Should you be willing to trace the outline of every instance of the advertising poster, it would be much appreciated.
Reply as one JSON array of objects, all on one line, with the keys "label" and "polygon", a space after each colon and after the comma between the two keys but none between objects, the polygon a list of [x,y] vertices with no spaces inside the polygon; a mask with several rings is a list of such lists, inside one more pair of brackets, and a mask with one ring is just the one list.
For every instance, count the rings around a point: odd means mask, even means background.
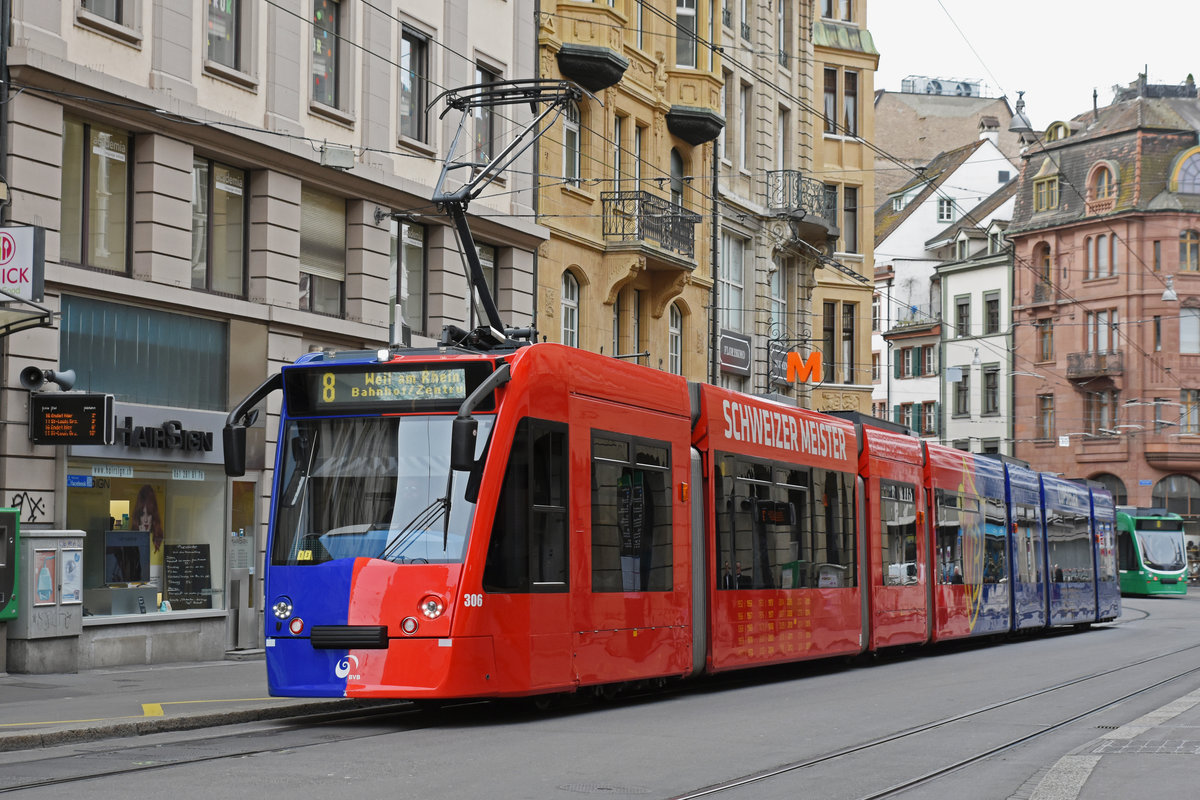
[{"label": "advertising poster", "polygon": [[62,604],[77,604],[82,603],[82,581],[83,565],[82,548],[62,548],[60,552],[61,564],[61,579]]},{"label": "advertising poster", "polygon": [[56,551],[52,549],[34,549],[34,606],[56,605],[57,594],[55,578],[56,572]]},{"label": "advertising poster", "polygon": [[141,576],[140,581],[147,581],[157,587],[163,587],[162,577],[164,558],[163,548],[165,536],[162,513],[160,509],[164,508],[164,486],[160,483],[148,483],[141,486],[132,500],[128,530],[150,533],[150,553],[149,574]]}]

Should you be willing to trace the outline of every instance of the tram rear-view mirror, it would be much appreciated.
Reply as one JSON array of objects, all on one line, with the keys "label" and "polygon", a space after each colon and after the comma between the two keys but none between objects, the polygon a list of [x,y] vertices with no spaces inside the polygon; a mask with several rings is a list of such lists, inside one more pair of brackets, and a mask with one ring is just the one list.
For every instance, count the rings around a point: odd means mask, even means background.
[{"label": "tram rear-view mirror", "polygon": [[452,426],[451,457],[451,468],[456,471],[469,471],[474,468],[476,443],[478,432],[478,424],[474,418],[454,418]]},{"label": "tram rear-view mirror", "polygon": [[245,475],[246,441],[246,427],[242,425],[226,425],[223,430],[223,443],[225,470],[227,477],[239,477]]}]

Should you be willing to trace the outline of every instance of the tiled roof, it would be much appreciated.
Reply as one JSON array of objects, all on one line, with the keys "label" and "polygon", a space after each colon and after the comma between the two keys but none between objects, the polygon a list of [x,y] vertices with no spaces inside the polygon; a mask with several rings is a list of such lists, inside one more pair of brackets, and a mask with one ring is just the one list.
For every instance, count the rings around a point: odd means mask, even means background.
[{"label": "tiled roof", "polygon": [[923,184],[923,188],[899,212],[893,209],[891,197],[887,198],[875,211],[874,234],[876,247],[885,238],[894,231],[959,168],[985,143],[986,139],[979,139],[967,145],[940,154],[930,161],[921,174],[915,177],[899,189],[894,194],[905,193]]}]

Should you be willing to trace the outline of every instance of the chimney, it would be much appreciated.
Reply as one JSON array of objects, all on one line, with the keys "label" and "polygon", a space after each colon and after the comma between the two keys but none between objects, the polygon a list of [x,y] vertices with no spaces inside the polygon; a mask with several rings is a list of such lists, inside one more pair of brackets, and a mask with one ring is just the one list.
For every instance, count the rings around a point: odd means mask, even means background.
[{"label": "chimney", "polygon": [[998,145],[999,141],[999,129],[1000,125],[997,117],[989,115],[984,115],[980,117],[979,126],[979,138],[988,140],[994,145]]}]

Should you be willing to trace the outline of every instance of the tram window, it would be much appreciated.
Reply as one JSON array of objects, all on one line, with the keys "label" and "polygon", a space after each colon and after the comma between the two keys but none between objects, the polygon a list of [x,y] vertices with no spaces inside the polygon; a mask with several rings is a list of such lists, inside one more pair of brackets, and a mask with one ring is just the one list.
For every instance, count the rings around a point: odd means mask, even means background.
[{"label": "tram window", "polygon": [[883,585],[905,585],[918,583],[916,539],[916,490],[913,485],[889,481],[880,481],[881,542],[881,563],[883,567]]},{"label": "tram window", "polygon": [[844,473],[796,466],[779,466],[731,454],[718,454],[717,497],[717,584],[720,589],[779,589],[855,586],[857,577],[852,479]]},{"label": "tram window", "polygon": [[1127,531],[1120,531],[1118,534],[1118,546],[1119,568],[1124,571],[1137,570],[1140,566],[1136,557],[1133,545],[1132,534]]},{"label": "tram window", "polygon": [[592,592],[668,591],[672,588],[673,550],[670,444],[598,431],[592,434]]},{"label": "tram window", "polygon": [[1040,516],[1038,507],[1026,504],[1016,504],[1013,509],[1014,534],[1016,541],[1017,562],[1016,567],[1018,580],[1023,583],[1041,583],[1041,566],[1043,562],[1042,543],[1040,532]]},{"label": "tram window", "polygon": [[1007,576],[1007,560],[1005,551],[1004,512],[1002,504],[995,498],[978,498],[940,489],[935,492],[936,554],[938,581],[943,584],[966,584],[999,583]]},{"label": "tram window", "polygon": [[1056,509],[1051,512],[1047,521],[1048,555],[1052,580],[1058,582],[1070,582],[1093,581],[1094,575],[1089,517],[1080,513]]},{"label": "tram window", "polygon": [[518,424],[498,504],[484,568],[483,585],[486,591],[499,593],[564,592],[568,590],[568,462],[567,425],[525,417]]}]

